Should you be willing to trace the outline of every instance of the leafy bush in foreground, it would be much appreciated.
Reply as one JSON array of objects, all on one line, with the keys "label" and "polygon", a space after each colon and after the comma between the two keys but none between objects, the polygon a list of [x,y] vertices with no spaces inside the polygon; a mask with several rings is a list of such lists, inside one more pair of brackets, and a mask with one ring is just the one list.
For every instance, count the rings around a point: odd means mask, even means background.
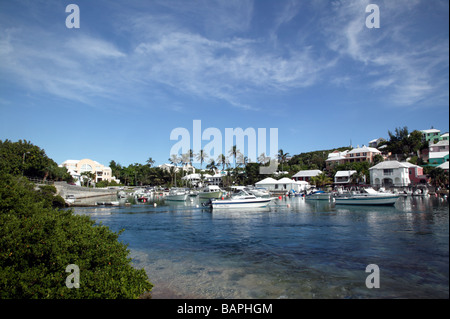
[{"label": "leafy bush in foreground", "polygon": [[[50,207],[51,203],[43,198],[41,193],[34,190],[34,186],[24,179],[1,173],[0,180],[0,298],[136,298],[152,289],[152,285],[143,269],[136,269],[131,266],[126,245],[118,241],[119,234],[113,232],[103,225],[94,225],[94,221],[87,216],[77,216],[71,211],[58,210]],[[69,274],[64,271],[69,264],[77,264],[80,270],[80,288],[66,288],[66,279]]]}]

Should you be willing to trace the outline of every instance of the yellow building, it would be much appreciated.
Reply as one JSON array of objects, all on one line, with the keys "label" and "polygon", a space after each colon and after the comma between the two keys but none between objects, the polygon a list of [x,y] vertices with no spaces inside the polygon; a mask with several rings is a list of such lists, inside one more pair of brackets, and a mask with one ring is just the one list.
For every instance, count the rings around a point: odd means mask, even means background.
[{"label": "yellow building", "polygon": [[79,180],[82,173],[85,172],[92,172],[95,176],[95,182],[107,180],[108,182],[115,181],[119,183],[121,182],[115,178],[112,174],[111,168],[103,165],[97,162],[90,159],[84,159],[80,160],[67,160],[58,166],[62,167],[66,167],[71,175],[76,179]]}]

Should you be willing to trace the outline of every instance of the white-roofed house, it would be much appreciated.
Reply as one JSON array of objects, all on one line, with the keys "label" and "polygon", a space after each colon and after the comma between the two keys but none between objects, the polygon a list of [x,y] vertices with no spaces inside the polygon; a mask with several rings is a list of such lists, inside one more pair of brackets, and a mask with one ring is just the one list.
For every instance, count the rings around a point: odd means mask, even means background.
[{"label": "white-roofed house", "polygon": [[298,181],[305,181],[309,183],[310,179],[322,173],[322,171],[320,170],[301,170],[291,177],[295,180]]},{"label": "white-roofed house", "polygon": [[439,165],[438,168],[440,168],[448,172],[449,170],[449,162],[447,161],[448,162],[444,162],[444,163]]},{"label": "white-roofed house", "polygon": [[429,147],[429,152],[448,152],[449,150],[449,141],[447,140],[442,140],[438,142],[433,144],[430,144]]},{"label": "white-roofed house", "polygon": [[348,153],[345,160],[346,163],[359,162],[373,162],[373,159],[375,155],[380,154],[381,156],[381,152],[377,149],[372,147],[368,147],[364,145],[362,147],[358,147],[351,150]]},{"label": "white-roofed house", "polygon": [[351,181],[352,174],[353,175],[357,173],[357,171],[355,170],[346,170],[342,171],[337,171],[334,177],[334,183],[337,184],[349,184]]},{"label": "white-roofed house", "polygon": [[445,151],[447,152],[430,152],[429,155],[429,159],[428,161],[430,166],[439,166],[439,165],[449,161],[449,151]]},{"label": "white-roofed house", "polygon": [[423,172],[423,168],[420,166],[407,162],[401,162],[406,166],[408,166],[409,172],[409,178],[412,184],[414,185],[427,183],[429,179]]},{"label": "white-roofed house", "polygon": [[295,181],[286,177],[279,180],[276,180],[270,177],[265,179],[254,184],[257,187],[261,187],[266,189],[271,192],[288,192],[291,190],[295,190],[296,192],[300,192],[304,190],[309,188],[309,183],[305,181]]},{"label": "white-roofed house", "polygon": [[369,143],[369,147],[376,148],[378,147],[381,142],[386,142],[386,139],[380,137],[380,138],[372,140]]},{"label": "white-roofed house", "polygon": [[256,188],[257,187],[261,187],[266,189],[269,191],[273,191],[278,188],[278,181],[273,178],[269,177],[255,183]]},{"label": "white-roofed house", "polygon": [[374,166],[369,169],[370,173],[370,182],[372,186],[378,187],[383,186],[388,187],[393,186],[400,187],[409,186],[411,183],[409,176],[409,164],[401,163],[397,161],[384,161]]},{"label": "white-roofed house", "polygon": [[328,156],[327,160],[325,160],[327,170],[328,169],[330,169],[337,165],[344,164],[345,162],[346,157],[348,153],[348,150],[342,151],[342,152],[337,150],[336,151],[329,153]]},{"label": "white-roofed house", "polygon": [[73,177],[78,180],[80,179],[80,175],[84,172],[92,172],[95,176],[95,182],[100,182],[98,181],[106,180],[109,182],[114,181],[120,184],[120,180],[116,179],[112,174],[111,168],[103,165],[95,161],[88,159],[84,159],[80,160],[67,160],[58,166],[62,167],[66,167]]},{"label": "white-roofed house", "polygon": [[440,139],[440,130],[432,128],[432,129],[425,130],[421,130],[423,136],[423,140],[432,143],[438,142]]}]

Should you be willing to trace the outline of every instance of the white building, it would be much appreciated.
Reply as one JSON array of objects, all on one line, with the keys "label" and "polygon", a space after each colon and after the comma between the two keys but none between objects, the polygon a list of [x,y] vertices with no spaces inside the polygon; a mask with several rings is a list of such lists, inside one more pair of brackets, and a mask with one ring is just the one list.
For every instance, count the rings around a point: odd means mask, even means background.
[{"label": "white building", "polygon": [[370,182],[372,186],[383,186],[387,187],[392,186],[401,187],[410,185],[411,182],[409,176],[409,165],[395,161],[384,161],[374,166],[369,169],[370,173]]},{"label": "white building", "polygon": [[302,170],[292,176],[293,179],[297,181],[304,181],[309,182],[311,178],[316,176],[322,173],[322,171],[320,170]]},{"label": "white building", "polygon": [[116,179],[112,174],[111,168],[103,165],[95,161],[88,159],[84,159],[80,160],[67,160],[58,166],[61,167],[66,167],[68,171],[74,178],[78,185],[81,178],[81,174],[84,172],[90,172],[94,174],[95,178],[94,182],[97,182],[105,180],[109,182],[114,181],[120,184],[120,180]]},{"label": "white building", "polygon": [[344,171],[337,171],[334,177],[334,183],[337,184],[347,184],[351,182],[351,177],[352,175],[357,173],[357,171],[355,170],[348,170]]},{"label": "white building", "polygon": [[273,192],[279,192],[284,191],[288,192],[291,190],[298,192],[300,192],[310,188],[309,183],[304,181],[295,181],[286,177],[279,180],[276,180],[270,177],[265,179],[254,184],[257,187],[261,187]]},{"label": "white building", "polygon": [[347,157],[347,155],[349,151],[347,150],[340,152],[342,151],[335,151],[330,153],[329,152],[328,157],[326,161],[325,160],[327,169],[331,168],[337,165],[344,164]]},{"label": "white building", "polygon": [[375,148],[379,148],[378,147],[381,142],[386,142],[386,139],[379,137],[381,138],[371,140],[369,143],[369,147]]},{"label": "white building", "polygon": [[447,171],[448,174],[449,168],[449,162],[447,162],[449,161],[445,162],[438,166],[438,168],[440,168],[446,171]]},{"label": "white building", "polygon": [[349,151],[344,162],[350,163],[355,162],[362,162],[366,161],[369,162],[373,162],[374,156],[382,153],[377,149],[372,147],[368,147],[364,145],[362,147],[358,147],[353,149]]}]

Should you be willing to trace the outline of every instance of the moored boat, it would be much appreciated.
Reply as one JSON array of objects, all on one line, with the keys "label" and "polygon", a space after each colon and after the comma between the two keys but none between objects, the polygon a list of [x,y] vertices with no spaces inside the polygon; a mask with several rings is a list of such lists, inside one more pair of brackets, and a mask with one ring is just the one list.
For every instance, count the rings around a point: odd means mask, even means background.
[{"label": "moored boat", "polygon": [[245,191],[241,191],[237,194],[232,196],[231,198],[222,200],[211,200],[211,207],[214,209],[226,209],[247,208],[255,208],[266,207],[270,202],[272,198],[264,198],[258,197]]},{"label": "moored boat", "polygon": [[189,193],[187,191],[179,189],[174,189],[176,188],[169,190],[169,194],[164,197],[165,200],[178,201],[185,201],[188,197]]},{"label": "moored boat", "polygon": [[215,185],[209,185],[205,187],[199,192],[199,197],[202,198],[212,198],[216,199],[221,198],[223,193],[219,186]]},{"label": "moored boat", "polygon": [[371,188],[365,188],[362,193],[357,193],[341,196],[335,198],[335,204],[356,205],[394,205],[399,197],[399,194],[394,194],[378,192]]},{"label": "moored boat", "polygon": [[318,191],[312,192],[312,193],[305,196],[305,199],[316,200],[325,200],[330,201],[331,197],[331,193],[328,193],[320,190]]}]

